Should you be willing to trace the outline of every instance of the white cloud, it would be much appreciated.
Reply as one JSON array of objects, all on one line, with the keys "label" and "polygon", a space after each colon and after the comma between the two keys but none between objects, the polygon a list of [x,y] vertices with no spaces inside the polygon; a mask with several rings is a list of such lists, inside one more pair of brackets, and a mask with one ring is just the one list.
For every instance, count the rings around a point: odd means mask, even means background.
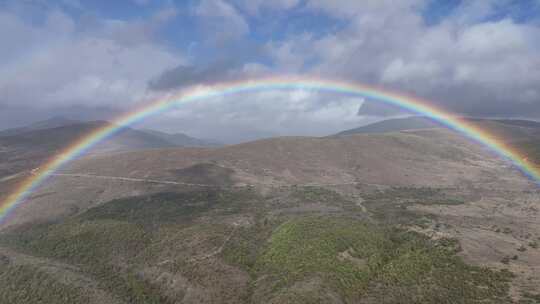
[{"label": "white cloud", "polygon": [[122,108],[145,96],[148,81],[160,74],[163,70],[177,65],[183,61],[182,57],[171,53],[165,48],[154,43],[152,39],[152,31],[174,14],[170,11],[161,11],[148,21],[138,21],[130,22],[110,20],[97,20],[96,26],[90,29],[78,30],[76,22],[69,16],[59,11],[52,11],[47,14],[44,24],[40,26],[28,23],[15,15],[4,13],[0,15],[0,39],[11,47],[0,51],[0,86],[1,104],[13,106],[29,106],[41,108],[73,105],[96,106],[104,105]]},{"label": "white cloud", "polygon": [[[192,56],[209,66],[189,62],[155,40],[155,32],[178,13],[174,8],[164,9],[147,19],[129,21],[105,19],[75,20],[59,11],[51,10],[39,26],[8,12],[0,12],[0,97],[0,107],[9,103],[37,107],[76,105],[113,105],[124,108],[147,96],[147,83],[168,73],[171,89],[183,84],[211,83],[282,73],[300,73],[380,85],[397,90],[407,91],[440,102],[444,107],[470,114],[492,115],[530,115],[540,118],[540,29],[536,23],[518,23],[510,18],[487,18],[499,12],[500,1],[466,1],[450,15],[434,25],[427,25],[422,18],[422,9],[430,0],[362,0],[281,0],[275,1],[201,0],[187,12],[204,26]],[[155,126],[180,130],[199,136],[235,140],[250,138],[254,135],[323,135],[353,127],[367,120],[356,115],[363,100],[306,91],[269,92],[212,99],[180,108],[152,121]],[[291,36],[272,35],[274,40],[267,40],[257,22],[267,25],[273,21],[261,19],[292,8],[299,14],[325,14],[340,21],[338,26],[332,26],[322,31],[309,28],[287,31]],[[252,36],[257,36],[256,50],[242,48]],[[208,53],[223,57],[212,66]]]},{"label": "white cloud", "polygon": [[249,33],[250,30],[249,25],[243,16],[238,12],[236,8],[226,1],[220,0],[201,0],[194,10],[194,14],[204,19],[202,24],[206,31],[207,35],[217,42],[221,42],[238,39]]},{"label": "white cloud", "polygon": [[305,63],[313,57],[312,43],[313,37],[309,34],[301,34],[288,41],[270,41],[265,45],[265,49],[269,55],[275,62],[281,71],[297,71],[302,69]]},{"label": "white cloud", "polygon": [[235,2],[245,11],[252,15],[259,15],[262,10],[268,9],[276,11],[279,11],[291,9],[299,5],[301,1],[299,0],[274,0],[270,1],[266,0],[236,0]]},{"label": "white cloud", "polygon": [[[415,93],[427,98],[439,101],[451,110],[480,115],[527,115],[540,116],[540,100],[536,98],[540,79],[540,27],[533,24],[517,23],[509,18],[492,21],[484,19],[500,10],[501,1],[467,1],[439,24],[427,26],[421,16],[425,1],[418,0],[402,1],[347,1],[307,0],[307,8],[338,18],[345,22],[345,26],[322,36],[306,34],[292,36],[285,40],[268,44],[267,49],[278,66],[286,66],[304,72],[374,84],[378,84]],[[312,63],[308,69],[303,62],[307,59]]]},{"label": "white cloud", "polygon": [[201,100],[181,105],[164,113],[158,118],[150,118],[145,125],[152,126],[158,126],[171,130],[180,130],[201,137],[216,138],[229,142],[236,142],[263,136],[292,135],[307,135],[318,136],[327,135],[357,126],[361,123],[365,122],[365,118],[356,115],[364,99],[303,90],[291,91],[266,91],[219,97]]},{"label": "white cloud", "polygon": [[133,0],[134,3],[138,5],[143,6],[147,5],[152,1],[150,0]]},{"label": "white cloud", "polygon": [[394,14],[408,10],[425,4],[427,0],[403,0],[399,1],[387,0],[365,0],[361,1],[353,0],[307,0],[306,5],[308,8],[324,12],[336,17],[356,17],[363,14],[364,16],[371,15],[375,13],[383,15]]}]

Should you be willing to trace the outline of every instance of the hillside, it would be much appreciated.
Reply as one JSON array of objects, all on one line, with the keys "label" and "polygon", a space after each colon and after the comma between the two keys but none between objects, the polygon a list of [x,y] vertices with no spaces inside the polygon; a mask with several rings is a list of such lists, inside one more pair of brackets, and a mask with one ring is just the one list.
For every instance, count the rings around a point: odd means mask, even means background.
[{"label": "hillside", "polygon": [[11,136],[26,133],[32,131],[48,129],[56,128],[81,123],[81,121],[74,120],[66,118],[61,116],[57,116],[46,120],[35,122],[27,126],[17,128],[13,128],[0,131],[0,137]]},{"label": "hillside", "polygon": [[360,127],[343,131],[336,134],[337,136],[357,134],[374,133],[380,133],[395,132],[407,130],[421,129],[438,128],[441,126],[433,121],[427,118],[423,117],[409,117],[405,118],[390,119],[385,120]]},{"label": "hillside", "polygon": [[172,148],[92,154],[73,162],[56,174],[13,213],[0,229],[0,282],[18,282],[16,290],[0,283],[1,298],[18,301],[58,303],[65,299],[80,303],[346,303],[451,303],[456,301],[466,303],[534,303],[540,281],[540,224],[537,220],[540,191],[517,171],[482,148],[443,128],[410,131],[317,138],[307,137],[284,137],[214,148]]},{"label": "hillside", "polygon": [[176,133],[172,134],[154,130],[145,129],[141,131],[162,139],[176,146],[183,147],[209,147],[218,146],[223,145],[217,141],[211,140],[202,139],[191,137],[182,133]]},{"label": "hillside", "polygon": [[[38,166],[60,150],[65,148],[66,144],[72,142],[91,131],[109,124],[109,122],[101,121],[82,122],[63,118],[54,118],[36,123],[25,127],[0,131],[0,179],[29,170]],[[92,149],[91,153],[100,153],[184,146],[214,146],[219,144],[190,137],[184,134],[170,134],[157,131],[126,128],[118,133],[112,138],[101,143]]]},{"label": "hillside", "polygon": [[[492,119],[470,118],[468,120],[482,128],[498,134],[508,140],[540,138],[540,122],[526,120]],[[438,128],[442,128],[443,126],[426,117],[410,117],[385,120],[364,126],[340,132],[336,134],[338,136],[356,134],[397,132],[401,131],[425,129]]]},{"label": "hillside", "polygon": [[[540,167],[540,122],[528,120],[496,119],[470,118],[468,120],[482,129],[486,130],[499,139],[504,141],[511,146],[527,155],[530,161],[536,162]],[[425,117],[410,117],[406,118],[392,119],[382,121],[357,128],[339,132],[334,136],[340,136],[356,134],[362,134],[385,133],[438,128],[443,128],[440,125]]]}]

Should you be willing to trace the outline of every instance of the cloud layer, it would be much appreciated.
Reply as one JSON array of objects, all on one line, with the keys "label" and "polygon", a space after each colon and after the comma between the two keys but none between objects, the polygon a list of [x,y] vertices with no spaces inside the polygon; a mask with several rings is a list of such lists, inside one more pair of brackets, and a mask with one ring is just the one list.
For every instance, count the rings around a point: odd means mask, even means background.
[{"label": "cloud layer", "polygon": [[[92,118],[106,112],[116,113],[130,109],[139,101],[190,86],[271,75],[300,74],[372,84],[417,95],[463,115],[540,118],[540,3],[486,0],[463,1],[450,5],[430,0],[365,0],[286,0],[272,1],[218,0],[195,0],[181,6],[172,2],[134,1],[115,15],[107,15],[112,9],[98,9],[83,1],[60,1],[54,5],[36,0],[23,4],[14,0],[0,6],[0,106],[0,127],[59,112],[72,113],[79,108],[82,116],[86,110]],[[299,91],[295,92],[269,92],[217,99],[177,110],[152,123],[157,127],[187,132],[206,137],[226,137],[235,141],[258,136],[295,134],[322,135],[399,113],[399,109],[389,109],[374,102],[333,95]]]},{"label": "cloud layer", "polygon": [[[468,115],[508,115],[540,117],[540,29],[537,24],[518,23],[509,16],[495,19],[490,18],[499,2],[471,1],[456,9],[437,24],[428,26],[422,16],[422,10],[428,3],[419,0],[393,1],[333,1],[313,0],[308,2],[307,6],[346,21],[342,29],[322,36],[301,34],[279,43],[268,45],[272,53],[276,55],[276,62],[291,66],[298,65],[307,73],[315,73],[325,77],[336,77],[350,79],[414,93],[439,103],[444,107]],[[310,66],[306,65],[307,60],[316,64]]]}]

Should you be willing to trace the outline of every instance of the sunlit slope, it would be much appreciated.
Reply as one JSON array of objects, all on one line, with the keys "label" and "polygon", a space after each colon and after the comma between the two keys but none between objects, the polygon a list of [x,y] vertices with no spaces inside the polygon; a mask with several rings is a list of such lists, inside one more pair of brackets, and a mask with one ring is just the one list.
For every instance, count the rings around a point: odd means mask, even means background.
[{"label": "sunlit slope", "polygon": [[[451,132],[441,129],[410,132],[354,135],[334,138],[287,137],[263,140],[215,149],[169,149],[111,154],[85,158],[75,162],[66,168],[64,172],[84,172],[99,175],[163,178],[174,179],[174,170],[203,162],[216,164],[222,167],[234,169],[237,182],[247,182],[275,184],[308,183],[337,183],[360,182],[398,185],[423,184],[452,184],[458,179],[480,182],[495,178],[492,174],[505,167],[505,163],[479,146]],[[514,177],[511,169],[506,177]]]},{"label": "sunlit slope", "polygon": [[[471,118],[469,120],[483,129],[488,131],[501,141],[505,142],[518,151],[521,151],[540,166],[540,122],[527,120],[497,119],[475,119]],[[392,119],[382,121],[357,128],[344,131],[335,135],[339,136],[357,134],[367,134],[380,133],[401,132],[415,130],[442,128],[441,126],[427,118],[423,117],[410,117],[406,118]]]},{"label": "sunlit slope", "polygon": [[468,186],[484,184],[506,188],[522,188],[528,186],[528,181],[507,164],[480,147],[451,132],[443,130],[424,130],[415,132],[357,135],[327,138],[289,137],[264,140],[219,148],[181,148],[94,155],[75,161],[58,173],[67,175],[55,176],[14,213],[12,223],[22,222],[27,218],[41,218],[60,216],[75,210],[80,210],[110,199],[165,189],[195,186],[210,187],[252,186],[265,188],[293,185],[311,185],[360,184],[406,186]]}]

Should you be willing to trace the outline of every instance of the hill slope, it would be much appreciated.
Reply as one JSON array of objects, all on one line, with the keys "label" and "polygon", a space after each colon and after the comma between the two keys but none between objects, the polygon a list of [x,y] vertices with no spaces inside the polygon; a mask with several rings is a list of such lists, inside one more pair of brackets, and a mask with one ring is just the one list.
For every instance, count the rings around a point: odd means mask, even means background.
[{"label": "hill slope", "polygon": [[[337,136],[354,134],[377,133],[383,133],[422,129],[443,128],[440,124],[426,117],[415,116],[411,117],[385,120],[364,126],[340,132],[336,134]],[[487,130],[495,132],[506,130],[507,134],[500,134],[504,137],[511,141],[513,135],[517,138],[535,136],[540,136],[540,122],[527,120],[493,119],[469,118],[468,120]],[[516,133],[511,134],[512,131]]]},{"label": "hill slope", "polygon": [[360,127],[343,131],[336,134],[337,136],[357,134],[374,133],[382,133],[404,131],[402,130],[420,129],[437,128],[441,126],[433,121],[427,118],[423,117],[409,117],[407,118],[402,118],[385,120]]},{"label": "hill slope", "polygon": [[60,116],[56,117],[53,117],[49,119],[41,121],[36,122],[24,127],[8,129],[0,131],[0,137],[8,136],[12,136],[32,131],[48,129],[62,127],[74,124],[82,123],[79,121],[70,119]]},{"label": "hill slope", "polygon": [[[375,185],[398,186],[470,187],[479,184],[502,184],[504,188],[523,188],[527,185],[517,171],[509,170],[509,165],[492,156],[482,148],[449,131],[440,129],[403,133],[369,134],[326,138],[292,137],[269,139],[218,148],[173,148],[91,155],[70,164],[60,173],[68,175],[53,178],[49,187],[43,188],[42,193],[49,193],[41,198],[36,192],[36,200],[26,204],[27,208],[20,208],[18,220],[24,221],[23,213],[31,218],[62,215],[72,208],[86,208],[88,203],[95,203],[147,191],[152,188],[179,187],[174,183],[199,184],[214,186],[235,186],[252,185],[262,188],[272,188],[291,185],[369,184]],[[101,179],[92,179],[91,176],[101,176]],[[168,182],[159,185],[159,181]]]},{"label": "hill slope", "polygon": [[[0,131],[0,179],[11,175],[35,168],[68,144],[96,129],[111,124],[105,121],[82,122],[63,118],[53,118],[48,120],[35,123],[26,127]],[[181,133],[171,134],[155,131],[126,128],[119,132],[113,137],[101,143],[92,149],[91,153],[99,153],[162,148],[184,146],[214,146],[219,144],[190,137]]]},{"label": "hill slope", "polygon": [[[469,121],[484,130],[488,131],[500,140],[505,142],[511,146],[516,150],[521,151],[527,156],[529,160],[536,163],[540,166],[540,122],[527,120],[495,119],[470,118]],[[437,128],[444,128],[426,117],[408,117],[410,118],[390,119],[361,127],[344,131],[336,134],[335,136],[340,136],[356,134],[366,134],[381,133],[398,132]]]},{"label": "hill slope", "polygon": [[540,192],[515,170],[480,147],[447,130],[432,129],[379,134],[362,134],[326,138],[294,137],[276,138],[217,148],[171,148],[89,155],[72,163],[54,176],[13,213],[0,230],[0,281],[17,281],[17,290],[0,284],[1,298],[32,303],[65,299],[85,303],[398,303],[417,301],[423,303],[509,303],[522,299],[534,299],[540,279],[540,250],[535,249],[540,233],[536,206]]}]

